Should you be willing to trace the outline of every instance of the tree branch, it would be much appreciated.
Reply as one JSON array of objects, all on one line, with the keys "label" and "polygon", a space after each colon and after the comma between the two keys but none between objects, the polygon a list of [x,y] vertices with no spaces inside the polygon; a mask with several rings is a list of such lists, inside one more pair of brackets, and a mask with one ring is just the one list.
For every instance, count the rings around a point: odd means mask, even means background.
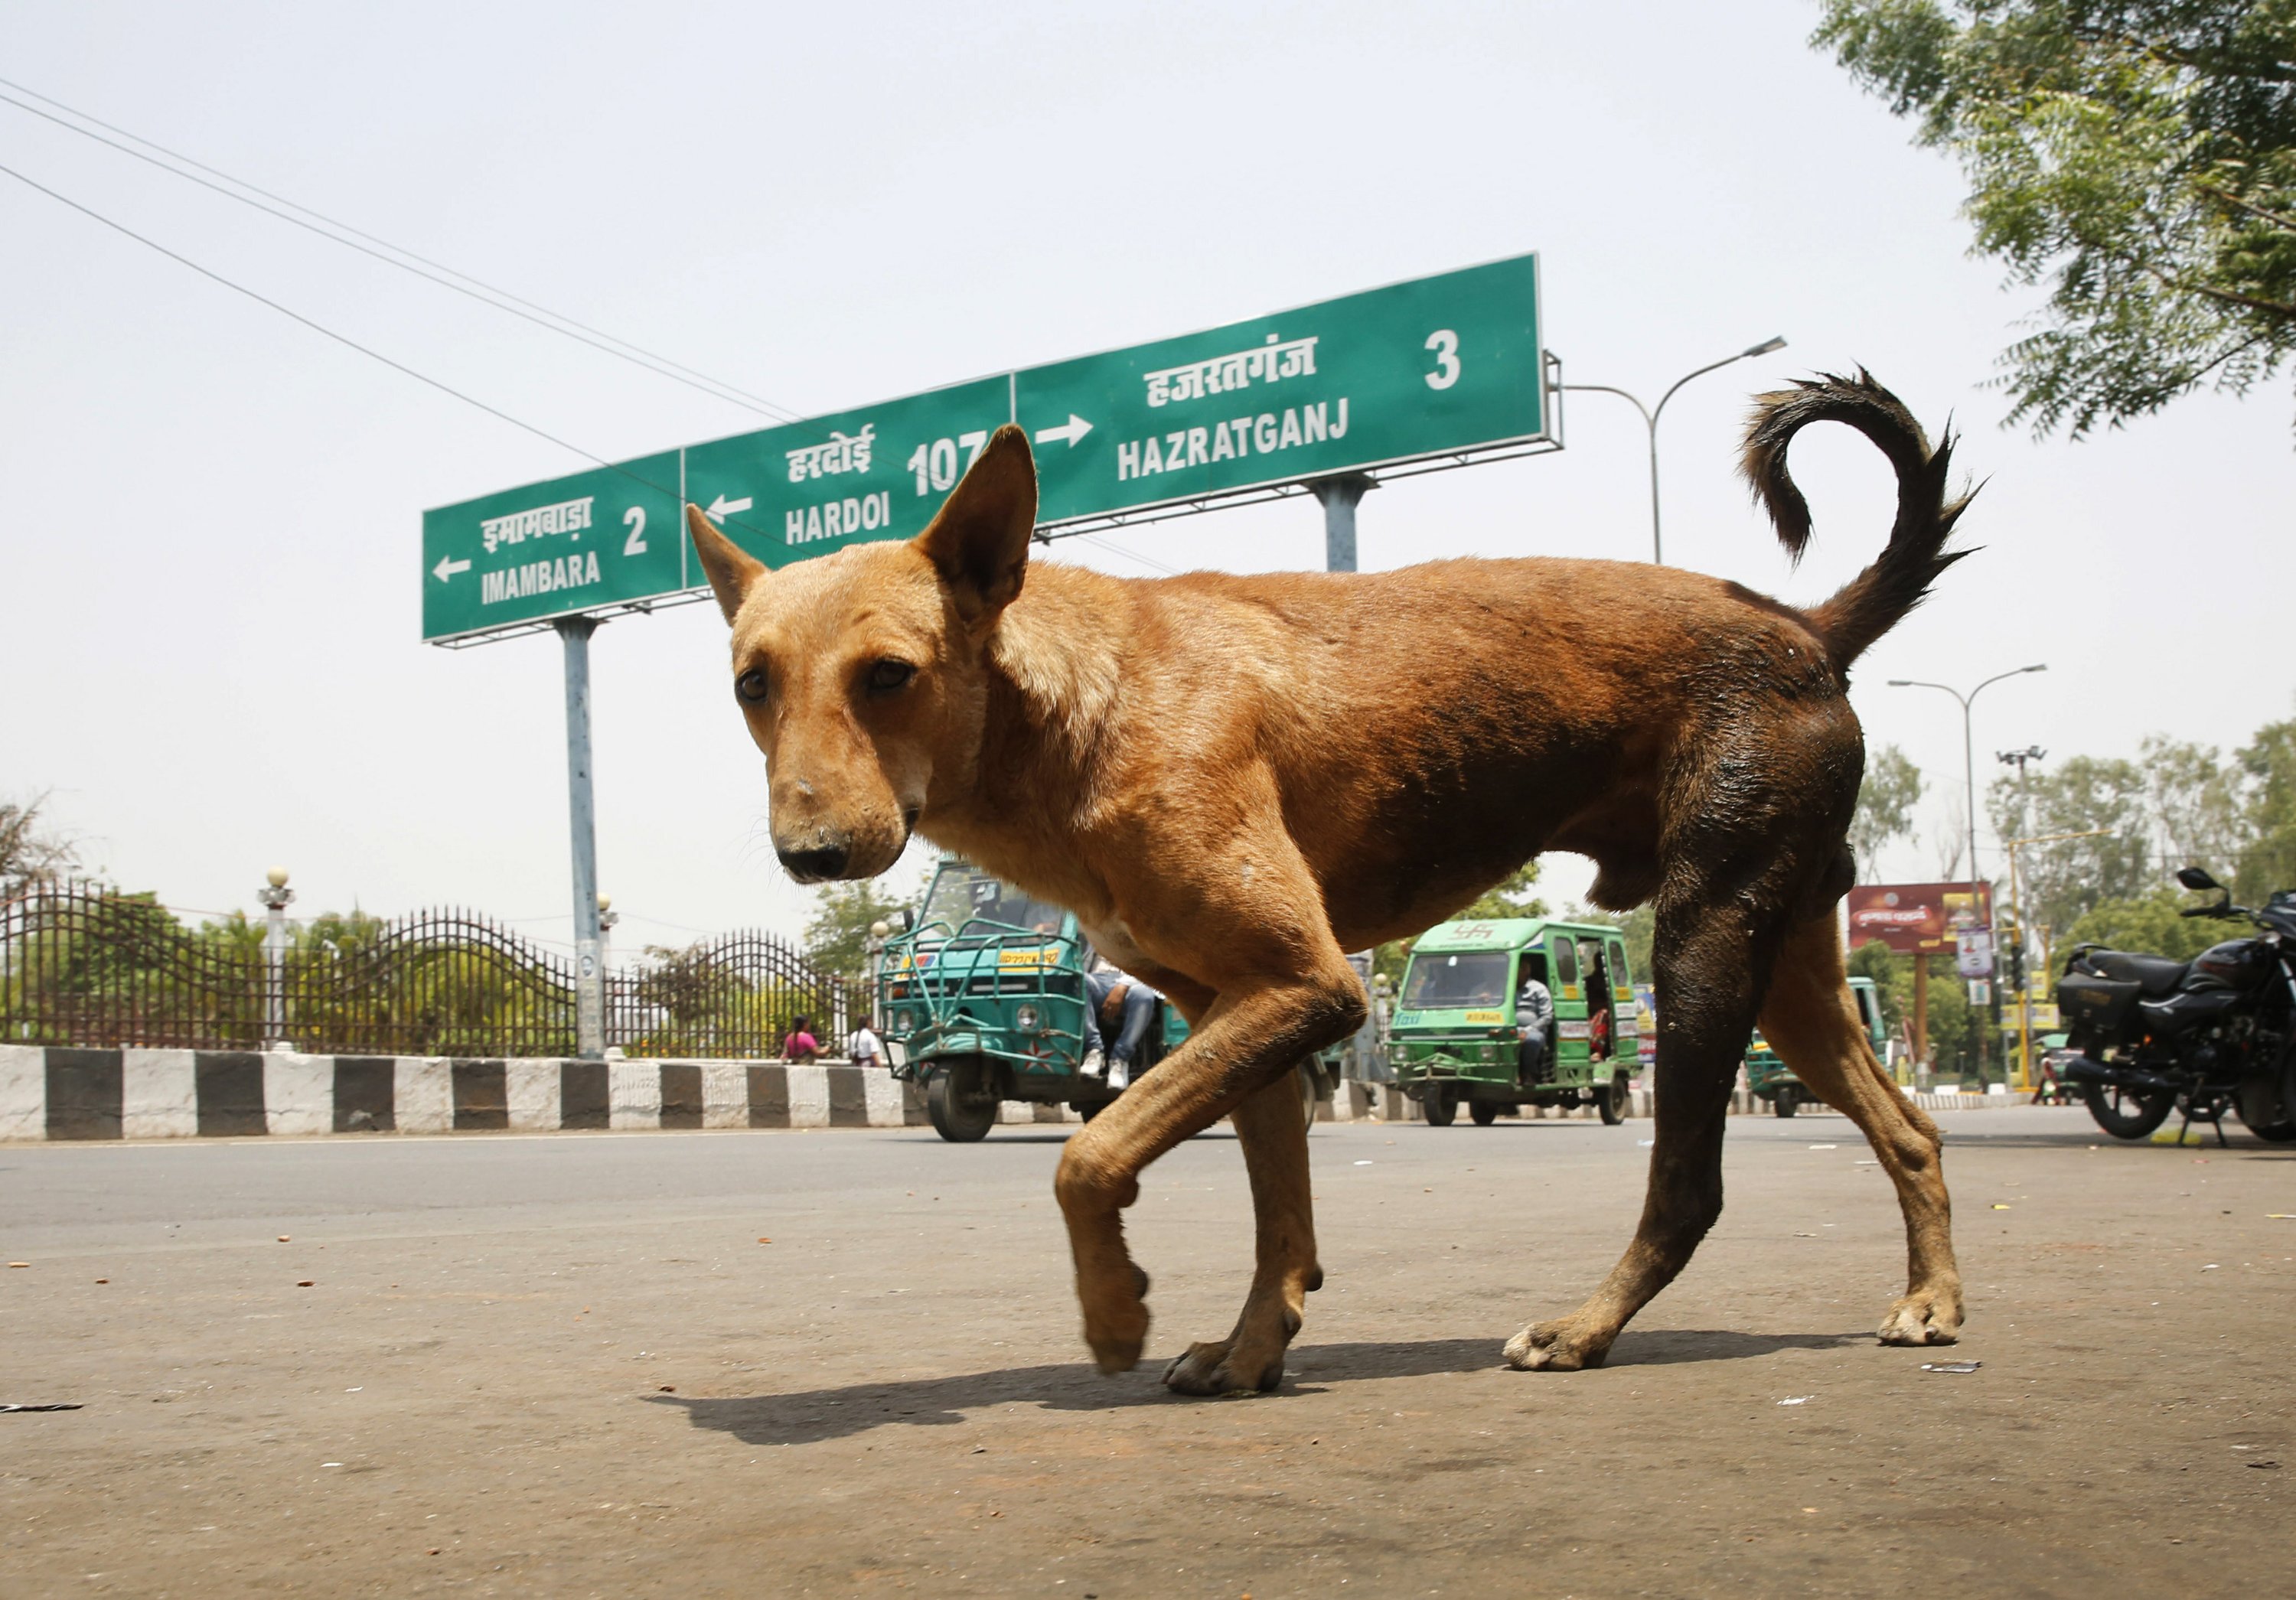
[{"label": "tree branch", "polygon": [[2195,180],[2194,188],[2232,207],[2285,229],[2296,232],[2296,219],[2255,204],[2217,185]]}]

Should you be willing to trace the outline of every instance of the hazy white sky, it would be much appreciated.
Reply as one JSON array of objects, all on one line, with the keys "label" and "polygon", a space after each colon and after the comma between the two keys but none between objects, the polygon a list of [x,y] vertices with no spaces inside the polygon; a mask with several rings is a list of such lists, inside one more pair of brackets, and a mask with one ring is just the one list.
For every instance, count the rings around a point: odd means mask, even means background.
[{"label": "hazy white sky", "polygon": [[[2242,403],[2206,397],[2081,446],[2002,432],[1993,362],[2034,301],[1966,256],[1958,174],[1804,45],[1815,8],[1798,0],[1588,5],[717,6],[0,4],[0,75],[808,414],[1185,330],[1531,249],[1543,252],[1550,336],[1571,378],[1655,394],[1685,370],[1776,332],[1791,346],[1685,390],[1663,424],[1669,557],[1798,601],[1822,598],[1872,555],[1886,530],[1891,488],[1878,456],[1841,429],[1803,436],[1794,463],[1818,513],[1814,553],[1792,573],[1731,472],[1746,395],[1794,373],[1866,363],[1934,427],[1957,417],[1968,468],[1991,481],[1964,528],[1984,549],[1866,659],[1853,693],[1873,743],[1898,743],[1959,805],[1961,718],[1944,694],[1884,687],[1898,675],[1968,682],[2035,660],[2052,670],[1996,686],[1978,704],[1980,784],[2000,748],[2124,754],[2153,729],[2228,745],[2292,707],[2275,629],[2296,564],[2285,536],[2296,472],[2284,386]],[[418,643],[420,511],[583,464],[287,322],[0,176],[0,792],[54,790],[54,815],[119,882],[187,908],[250,907],[267,865],[290,866],[306,909],[463,902],[567,937],[566,801],[558,644],[547,636],[450,653]],[[758,419],[373,264],[1,105],[0,160],[398,358],[603,455],[619,457],[736,431]],[[792,931],[808,908],[764,843],[762,766],[722,691],[723,624],[697,605],[604,628],[594,641],[601,872],[631,945],[753,923]],[[1463,554],[1647,557],[1643,429],[1623,401],[1573,396],[1562,454],[1393,484],[1361,508],[1366,569]],[[1122,540],[1168,566],[1267,570],[1321,564],[1320,513],[1298,502],[1132,530]],[[1070,542],[1060,557],[1140,575],[1124,558]],[[1927,842],[1892,866],[1927,877],[1940,863]],[[1559,858],[1550,878],[1567,896],[1587,874]]]}]

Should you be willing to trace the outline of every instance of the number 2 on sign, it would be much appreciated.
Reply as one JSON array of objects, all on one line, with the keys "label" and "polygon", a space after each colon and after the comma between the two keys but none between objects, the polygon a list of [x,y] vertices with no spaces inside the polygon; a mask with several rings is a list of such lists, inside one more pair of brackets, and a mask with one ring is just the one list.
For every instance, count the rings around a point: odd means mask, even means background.
[{"label": "number 2 on sign", "polygon": [[632,506],[627,510],[623,520],[630,530],[626,540],[623,554],[627,556],[636,556],[647,553],[648,548],[644,537],[646,522],[646,513],[643,507]]},{"label": "number 2 on sign", "polygon": [[987,430],[965,432],[954,439],[943,438],[919,446],[905,464],[915,476],[915,492],[921,496],[931,491],[946,492],[954,487],[958,478],[957,452],[961,446],[966,452],[964,465],[967,471],[982,451],[988,436]]},{"label": "number 2 on sign", "polygon": [[1424,348],[1436,353],[1437,371],[1424,374],[1424,381],[1431,389],[1440,390],[1447,389],[1456,382],[1461,372],[1461,364],[1457,355],[1458,337],[1455,331],[1445,329],[1431,333],[1425,341]]}]

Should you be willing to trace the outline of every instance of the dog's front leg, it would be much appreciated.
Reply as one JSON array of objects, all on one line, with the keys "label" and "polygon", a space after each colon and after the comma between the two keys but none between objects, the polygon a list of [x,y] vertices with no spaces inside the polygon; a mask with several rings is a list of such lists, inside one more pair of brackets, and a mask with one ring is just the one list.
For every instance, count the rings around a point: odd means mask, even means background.
[{"label": "dog's front leg", "polygon": [[1306,1129],[1288,1076],[1299,1059],[1359,1027],[1365,1005],[1360,986],[1333,945],[1326,966],[1312,978],[1253,981],[1226,990],[1189,1038],[1067,1143],[1056,1179],[1056,1193],[1069,1227],[1087,1342],[1103,1373],[1128,1370],[1140,1359],[1148,1326],[1147,1277],[1132,1261],[1122,1236],[1120,1211],[1138,1196],[1138,1174],[1157,1156],[1228,1114],[1234,1114],[1249,1161],[1259,1222],[1259,1267],[1236,1331],[1222,1345],[1197,1345],[1166,1374],[1167,1383],[1187,1393],[1271,1387],[1281,1378],[1283,1352],[1300,1325],[1301,1300],[1317,1279],[1307,1177]]},{"label": "dog's front leg", "polygon": [[1305,1296],[1322,1285],[1315,1240],[1306,1123],[1298,1087],[1288,1071],[1242,1099],[1231,1114],[1247,1164],[1256,1220],[1256,1264],[1251,1288],[1231,1335],[1222,1342],[1196,1343],[1167,1367],[1162,1381],[1176,1391],[1202,1395],[1275,1389],[1283,1374],[1285,1352],[1303,1324]]}]

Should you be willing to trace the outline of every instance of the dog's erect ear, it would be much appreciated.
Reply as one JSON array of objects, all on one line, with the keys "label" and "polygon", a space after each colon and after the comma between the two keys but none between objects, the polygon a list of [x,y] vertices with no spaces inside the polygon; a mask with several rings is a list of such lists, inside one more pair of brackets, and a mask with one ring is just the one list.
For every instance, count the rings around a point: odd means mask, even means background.
[{"label": "dog's erect ear", "polygon": [[1022,589],[1037,505],[1037,477],[1026,431],[1010,423],[998,428],[915,545],[937,568],[964,617],[970,622],[991,616],[1015,599]]},{"label": "dog's erect ear", "polygon": [[747,594],[768,569],[737,547],[715,527],[699,506],[689,504],[685,508],[690,534],[699,557],[729,626],[734,621]]}]

